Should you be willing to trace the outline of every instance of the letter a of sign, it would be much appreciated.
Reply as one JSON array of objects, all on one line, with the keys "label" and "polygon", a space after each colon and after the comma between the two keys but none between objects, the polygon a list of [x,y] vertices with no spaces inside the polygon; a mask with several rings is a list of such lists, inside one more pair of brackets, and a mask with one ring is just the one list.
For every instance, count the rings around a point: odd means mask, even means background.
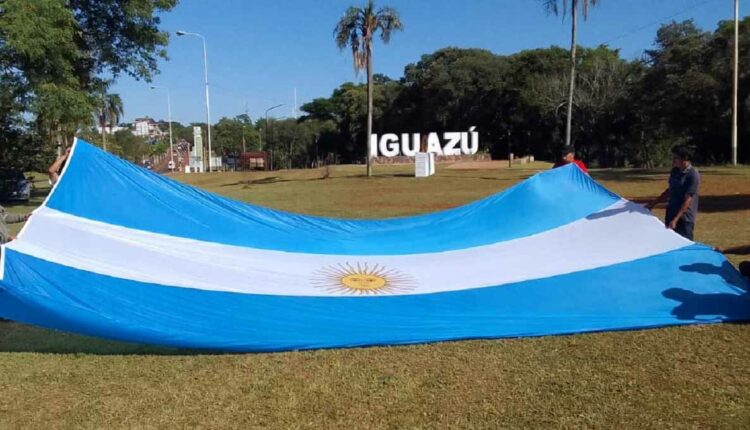
[{"label": "letter a of sign", "polygon": [[443,155],[443,152],[440,139],[437,133],[432,132],[428,136],[428,142],[427,153],[433,153],[437,155]]}]

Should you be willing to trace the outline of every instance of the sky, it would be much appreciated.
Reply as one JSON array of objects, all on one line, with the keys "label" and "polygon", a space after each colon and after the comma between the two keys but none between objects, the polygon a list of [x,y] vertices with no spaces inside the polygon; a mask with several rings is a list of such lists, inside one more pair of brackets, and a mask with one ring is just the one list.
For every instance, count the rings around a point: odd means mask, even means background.
[{"label": "sky", "polygon": [[[181,0],[175,9],[162,15],[161,29],[170,33],[169,60],[159,62],[160,73],[149,83],[120,76],[111,91],[122,95],[125,109],[124,123],[145,116],[167,120],[167,97],[164,89],[152,90],[151,85],[168,87],[171,95],[172,120],[184,123],[206,121],[202,46],[200,38],[174,35],[177,30],[199,33],[206,38],[212,123],[247,112],[254,119],[263,116],[266,108],[284,103],[269,116],[288,117],[293,116],[295,87],[298,106],[317,97],[326,97],[343,82],[364,80],[354,73],[350,50],[339,51],[333,40],[333,28],[348,6],[361,6],[367,0]],[[511,54],[522,50],[556,45],[568,47],[570,34],[569,20],[546,13],[539,0],[376,0],[376,4],[394,7],[400,13],[405,29],[394,35],[387,46],[377,41],[374,47],[374,70],[396,79],[402,77],[405,65],[419,61],[421,56],[448,46],[487,49],[497,54]],[[699,27],[713,32],[720,20],[733,19],[733,0],[601,0],[599,6],[590,10],[588,20],[579,26],[579,45],[592,47],[604,43],[619,49],[625,58],[637,58],[652,46],[656,31],[661,23],[694,19]],[[750,2],[742,1],[740,11],[741,17],[750,13]]]}]

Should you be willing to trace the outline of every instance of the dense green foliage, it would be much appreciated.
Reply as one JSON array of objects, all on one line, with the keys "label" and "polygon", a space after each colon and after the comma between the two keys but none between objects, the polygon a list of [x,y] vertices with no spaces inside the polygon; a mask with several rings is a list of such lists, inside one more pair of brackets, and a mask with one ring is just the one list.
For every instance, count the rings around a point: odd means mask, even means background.
[{"label": "dense green foliage", "polygon": [[157,59],[166,57],[167,34],[159,29],[160,20],[156,14],[173,8],[178,0],[0,0],[0,130],[0,163],[25,168],[41,168],[58,146],[68,143],[76,132],[93,124],[96,117],[114,118],[118,100],[102,101],[108,82],[103,76],[116,77],[124,73],[139,79],[150,79],[157,70]]},{"label": "dense green foliage", "polygon": [[[573,141],[582,159],[597,166],[657,166],[669,161],[671,146],[681,143],[693,146],[700,163],[723,163],[729,160],[731,104],[731,22],[722,22],[714,33],[702,31],[690,21],[667,24],[658,30],[653,48],[636,60],[624,60],[617,51],[607,47],[579,48],[573,116]],[[405,66],[403,78],[393,80],[383,75],[374,74],[373,115],[373,133],[464,131],[475,125],[480,133],[481,150],[490,152],[494,158],[505,158],[508,152],[551,160],[564,141],[566,106],[569,88],[569,50],[557,47],[523,51],[506,57],[479,49],[446,48],[424,56],[417,62]],[[323,162],[364,163],[367,116],[367,85],[347,82],[335,89],[329,97],[317,98],[302,106],[303,116],[295,120],[259,120],[248,136],[259,130],[262,149],[272,154],[274,168],[311,166]],[[740,142],[750,139],[749,107],[750,78],[741,74],[740,111]],[[241,140],[240,127],[224,119],[213,127],[222,129],[220,146],[236,151]],[[745,68],[750,65],[750,18],[741,23],[741,53]],[[741,144],[740,160],[750,162],[750,152]],[[219,149],[222,154],[233,152]]]},{"label": "dense green foliage", "polygon": [[[605,47],[579,48],[573,118],[573,142],[584,160],[602,166],[652,166],[666,162],[671,144],[684,143],[695,146],[700,162],[725,163],[729,155],[731,104],[731,22],[722,22],[714,33],[699,30],[692,21],[667,24],[659,29],[654,46],[640,59],[629,61],[620,57],[619,52]],[[445,48],[423,57],[416,63],[406,66],[403,77],[396,81],[376,75],[374,101],[374,133],[396,132],[462,131],[476,125],[481,134],[482,149],[491,152],[494,157],[505,157],[508,151],[550,159],[564,139],[565,115],[569,76],[569,53],[566,49],[551,47],[502,56],[480,49]],[[363,161],[366,87],[345,82],[330,97],[316,99],[301,108],[306,114],[300,121],[333,121],[336,132],[321,135],[317,145],[347,161]],[[750,77],[741,74],[740,113],[740,142],[750,139],[748,103]],[[744,70],[750,65],[750,18],[741,23],[741,54]],[[750,151],[741,149],[740,158],[746,162],[750,160]]]},{"label": "dense green foliage", "polygon": [[[178,0],[0,0],[0,162],[5,166],[44,169],[57,148],[77,133],[102,146],[106,137],[108,150],[135,161],[166,147],[149,148],[144,139],[132,139],[121,132],[103,136],[91,130],[95,124],[114,126],[124,113],[121,98],[108,92],[109,83],[123,73],[148,81],[156,71],[157,59],[165,57],[166,33],[160,31],[158,13],[172,9]],[[641,57],[630,61],[609,47],[578,48],[572,138],[581,158],[597,166],[656,166],[668,161],[670,146],[679,143],[692,145],[701,163],[723,163],[729,160],[731,114],[733,23],[722,21],[712,33],[698,28],[690,21],[664,25],[657,31],[654,46]],[[480,133],[481,150],[490,152],[494,158],[505,158],[508,152],[551,160],[564,141],[566,108],[570,76],[569,50],[558,47],[529,50],[502,56],[485,50],[446,47],[405,66],[403,75],[396,80],[373,73],[373,133],[464,131],[475,125]],[[213,127],[214,150],[220,155],[236,155],[243,150],[270,152],[275,168],[308,166],[334,162],[364,163],[368,106],[367,85],[347,82],[334,89],[330,96],[316,99],[302,106],[303,115],[298,119],[253,121],[245,115],[220,119]],[[740,73],[739,115],[740,161],[750,162],[750,151],[744,143],[750,141],[750,74]],[[750,68],[750,18],[744,19],[740,28],[741,71]],[[175,143],[183,139],[192,143],[195,124],[172,123]]]},{"label": "dense green foliage", "polygon": [[247,113],[231,118],[222,118],[212,127],[213,149],[218,155],[236,155],[243,151],[243,141],[244,143],[244,151],[256,151],[260,150],[260,144],[258,132]]}]

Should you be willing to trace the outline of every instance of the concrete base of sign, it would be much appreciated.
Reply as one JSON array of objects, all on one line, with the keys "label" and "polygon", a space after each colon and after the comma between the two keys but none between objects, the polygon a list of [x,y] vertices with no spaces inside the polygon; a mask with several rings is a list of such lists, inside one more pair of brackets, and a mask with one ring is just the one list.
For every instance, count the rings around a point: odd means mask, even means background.
[{"label": "concrete base of sign", "polygon": [[424,153],[420,152],[415,155],[415,177],[427,177],[433,175],[435,172],[435,154],[431,153]]},{"label": "concrete base of sign", "polygon": [[185,173],[201,173],[203,170],[201,166],[185,166]]}]

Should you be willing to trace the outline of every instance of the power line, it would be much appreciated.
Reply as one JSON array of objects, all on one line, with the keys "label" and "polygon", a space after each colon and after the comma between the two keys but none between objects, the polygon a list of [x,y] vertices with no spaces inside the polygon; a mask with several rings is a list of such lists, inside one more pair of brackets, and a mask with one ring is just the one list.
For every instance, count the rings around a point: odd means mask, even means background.
[{"label": "power line", "polygon": [[275,103],[279,101],[278,99],[271,99],[263,97],[259,97],[258,95],[239,90],[226,87],[212,83],[212,88],[215,88],[222,92],[226,94],[230,94],[238,98],[242,97],[265,102],[271,103]]},{"label": "power line", "polygon": [[685,13],[698,8],[712,2],[716,2],[719,0],[706,0],[699,3],[697,3],[671,15],[649,23],[642,26],[636,28],[630,31],[619,36],[612,38],[600,44],[602,45],[609,45],[611,42],[625,38],[631,35],[667,21]]}]

